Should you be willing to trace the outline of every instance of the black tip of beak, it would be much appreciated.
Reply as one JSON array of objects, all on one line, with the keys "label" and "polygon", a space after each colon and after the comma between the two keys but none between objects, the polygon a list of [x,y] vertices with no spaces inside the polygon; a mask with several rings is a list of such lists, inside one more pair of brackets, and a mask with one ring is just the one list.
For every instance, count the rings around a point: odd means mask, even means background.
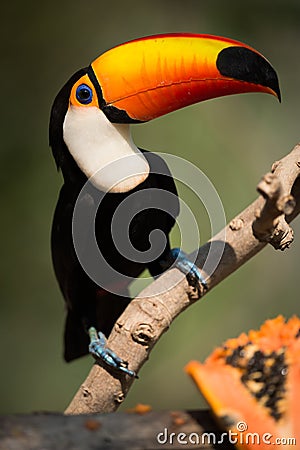
[{"label": "black tip of beak", "polygon": [[281,96],[278,78],[275,70],[266,59],[257,53],[245,47],[235,46],[237,47],[229,47],[224,49],[219,53],[216,64],[219,71],[222,75],[239,80],[267,87],[273,90],[277,96],[280,103],[281,101]]}]

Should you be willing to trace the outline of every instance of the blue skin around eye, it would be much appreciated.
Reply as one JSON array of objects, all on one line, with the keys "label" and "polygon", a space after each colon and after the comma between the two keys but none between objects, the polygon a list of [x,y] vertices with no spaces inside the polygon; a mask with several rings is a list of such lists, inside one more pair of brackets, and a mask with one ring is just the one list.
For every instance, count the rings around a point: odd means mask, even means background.
[{"label": "blue skin around eye", "polygon": [[[87,104],[91,103],[93,95],[92,89],[87,85],[86,84],[82,84],[78,86],[76,90],[76,97],[79,102],[83,104]],[[80,95],[81,91],[88,91],[89,95],[87,98],[81,98]]]}]

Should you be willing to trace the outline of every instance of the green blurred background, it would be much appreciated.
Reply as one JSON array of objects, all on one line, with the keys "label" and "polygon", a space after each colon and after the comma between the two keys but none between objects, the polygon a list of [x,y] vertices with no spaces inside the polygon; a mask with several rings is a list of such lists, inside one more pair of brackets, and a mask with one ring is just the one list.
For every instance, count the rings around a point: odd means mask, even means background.
[{"label": "green blurred background", "polygon": [[[1,284],[0,329],[1,362],[0,383],[0,413],[46,410],[63,411],[93,363],[88,357],[69,364],[62,360],[62,337],[64,318],[64,305],[53,274],[49,248],[49,237],[53,212],[62,180],[55,167],[48,144],[48,126],[49,112],[54,96],[72,73],[109,48],[124,41],[149,34],[182,31],[223,35],[246,42],[261,51],[272,63],[279,73],[283,100],[281,105],[271,96],[257,94],[228,97],[197,105],[134,128],[135,141],[142,147],[186,157],[204,171],[214,184],[223,202],[228,220],[245,207],[256,197],[255,187],[262,174],[269,169],[271,163],[289,151],[299,139],[300,19],[300,0],[272,1],[157,0],[73,1],[23,2],[17,1],[2,4],[1,38],[1,91],[7,94],[1,103]],[[179,317],[156,347],[127,398],[124,407],[130,407],[137,402],[149,403],[155,408],[194,408],[202,405],[193,385],[183,371],[183,366],[191,359],[203,359],[225,339],[259,326],[265,319],[281,313],[288,316],[299,312],[297,287],[300,241],[300,219],[294,222],[295,242],[290,250],[280,254],[269,247],[215,289],[203,300]],[[209,226],[198,216],[203,243],[209,236]],[[172,237],[173,245],[179,244],[176,229]]]}]

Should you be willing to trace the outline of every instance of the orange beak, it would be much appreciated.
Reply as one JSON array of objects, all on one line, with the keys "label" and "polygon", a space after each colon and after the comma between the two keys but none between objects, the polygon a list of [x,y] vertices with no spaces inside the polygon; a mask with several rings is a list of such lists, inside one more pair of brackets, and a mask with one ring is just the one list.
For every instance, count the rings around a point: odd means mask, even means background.
[{"label": "orange beak", "polygon": [[88,75],[93,84],[98,96],[98,104],[111,122],[119,123],[142,122],[147,121],[192,104],[209,99],[227,95],[249,92],[263,92],[273,94],[280,100],[280,93],[277,74],[268,61],[258,52],[245,44],[225,38],[208,35],[180,34],[167,34],[148,37],[132,41],[115,47],[98,57],[91,65],[88,70]]}]

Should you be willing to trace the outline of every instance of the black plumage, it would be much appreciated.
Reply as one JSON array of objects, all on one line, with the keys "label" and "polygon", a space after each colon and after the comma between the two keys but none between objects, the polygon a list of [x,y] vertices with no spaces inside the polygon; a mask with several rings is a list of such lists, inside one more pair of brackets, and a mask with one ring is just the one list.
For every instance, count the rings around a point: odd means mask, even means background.
[{"label": "black plumage", "polygon": [[[69,80],[56,97],[52,109],[50,123],[50,143],[57,166],[61,169],[64,179],[64,184],[61,190],[54,216],[51,242],[53,263],[56,276],[67,305],[67,315],[65,331],[65,359],[69,361],[87,353],[89,341],[86,331],[91,325],[108,336],[115,322],[130,301],[126,285],[121,288],[118,294],[108,292],[91,279],[82,267],[75,252],[72,234],[73,211],[80,192],[87,181],[86,177],[76,164],[63,140],[63,121],[68,108],[70,91],[74,83],[86,72],[84,68],[78,72]],[[166,164],[161,157],[142,149],[150,167],[150,172],[145,181],[127,193],[109,193],[104,196],[96,215],[95,230],[98,245],[107,262],[117,271],[135,279],[147,267],[153,276],[160,274],[162,270],[159,260],[163,259],[169,252],[170,248],[168,235],[174,224],[179,211],[179,205],[175,183]],[[133,211],[140,210],[133,218],[129,227],[129,237],[133,247],[140,251],[146,251],[150,248],[149,236],[153,230],[161,230],[167,238],[164,250],[153,262],[145,263],[131,261],[120,254],[113,241],[111,234],[112,218],[117,208],[124,200],[127,200],[126,208]],[[87,212],[97,204],[97,189],[90,185],[89,194],[82,197],[81,201]],[[164,202],[162,197],[166,194],[165,203],[170,214],[160,209],[155,209],[155,193],[154,189],[159,189],[160,201]],[[141,198],[132,194],[142,192]],[[155,250],[156,243],[155,239],[151,243]],[[83,236],[89,230],[82,229]],[[143,204],[137,205],[137,201]]]}]

